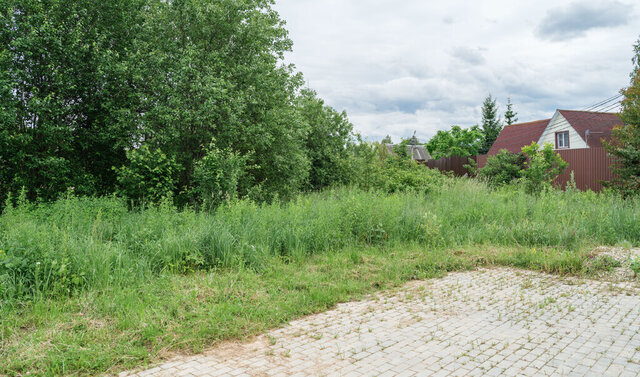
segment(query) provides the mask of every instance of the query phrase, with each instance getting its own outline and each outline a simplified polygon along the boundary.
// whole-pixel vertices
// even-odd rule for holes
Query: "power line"
[[[586,111],[592,111],[592,109],[596,108],[603,105],[615,100],[623,96],[622,94],[618,94],[605,100],[591,106],[590,106],[583,110]]]

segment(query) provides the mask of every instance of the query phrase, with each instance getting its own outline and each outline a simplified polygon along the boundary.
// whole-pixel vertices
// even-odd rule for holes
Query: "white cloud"
[[[286,56],[305,76],[309,85],[338,110],[346,110],[358,131],[374,140],[389,134],[396,138],[410,136],[415,129],[419,138],[426,139],[453,124],[468,126],[480,122],[480,105],[489,92],[503,105],[510,96],[521,121],[549,118],[556,108],[583,108],[615,94],[627,83],[631,65],[632,45],[639,36],[640,21],[630,9],[626,22],[612,27],[578,27],[583,38],[550,42],[540,36],[540,28],[557,8],[556,0],[470,2],[463,0],[438,1],[406,0],[400,2],[389,0],[278,0],[275,7],[286,21],[295,50]],[[562,25],[554,29],[551,25],[545,33],[570,36],[575,30]],[[581,8],[590,9],[602,3],[581,0]],[[588,25],[606,26],[608,19],[599,19]]]
[[[589,30],[599,28],[611,28],[626,25],[630,18],[630,14],[633,9],[631,5],[613,1],[595,3],[575,2],[565,7],[550,10],[542,21],[538,29],[538,34],[541,38],[556,41],[567,40],[582,36]]]

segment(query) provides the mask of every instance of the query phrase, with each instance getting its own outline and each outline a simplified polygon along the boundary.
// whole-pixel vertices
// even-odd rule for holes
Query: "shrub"
[[[496,187],[508,184],[522,177],[526,159],[525,155],[521,153],[516,154],[503,149],[496,155],[488,157],[485,167],[479,170],[479,176],[485,179],[490,187]]]
[[[195,185],[194,192],[197,196],[200,202],[207,208],[212,208],[223,202],[234,198],[237,194],[238,182],[245,173],[247,158],[229,150],[231,149],[220,149],[212,142],[207,149],[205,156],[196,163],[193,175],[193,180]]]
[[[145,144],[141,148],[132,150],[127,152],[128,165],[116,168],[117,178],[119,185],[119,193],[138,204],[147,201],[155,203],[159,202],[163,197],[171,196],[175,187],[175,177],[181,166],[177,163],[173,157],[168,157],[159,149],[150,150]]]
[[[522,152],[529,160],[524,162],[526,168],[523,172],[524,183],[526,190],[530,193],[538,193],[551,186],[552,181],[558,177],[565,170],[568,165],[561,157],[554,152],[553,146],[549,143],[545,144],[542,148],[535,142],[530,145],[522,148]]]
[[[442,185],[445,176],[437,170],[419,164],[406,155],[406,148],[401,148],[399,152],[405,151],[405,155],[399,154],[390,154],[385,145],[376,143],[360,151],[358,170],[360,174],[354,176],[352,183],[365,190],[376,190],[389,193],[413,191],[418,192],[429,192]]]

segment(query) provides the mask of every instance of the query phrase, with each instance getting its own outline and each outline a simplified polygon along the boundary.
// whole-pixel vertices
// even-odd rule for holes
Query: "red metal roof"
[[[533,141],[537,142],[549,123],[550,119],[542,120],[505,126],[501,132],[488,153],[488,155],[496,155],[500,150],[505,149],[511,152],[516,153],[520,152],[523,146],[530,145]]]
[[[589,147],[602,147],[601,139],[609,139],[614,126],[623,124],[617,114],[597,112],[566,110],[557,110],[586,142]],[[502,148],[515,153],[520,152],[522,147],[530,144],[534,141],[538,141],[551,120],[550,119],[542,120],[505,126],[487,155],[496,155]],[[589,129],[589,135],[586,134]]]
[[[602,147],[601,138],[609,139],[614,126],[624,124],[616,113],[612,113],[592,112],[584,111],[562,110],[558,110],[560,113],[587,143],[588,147]],[[585,135],[589,129],[589,136]]]

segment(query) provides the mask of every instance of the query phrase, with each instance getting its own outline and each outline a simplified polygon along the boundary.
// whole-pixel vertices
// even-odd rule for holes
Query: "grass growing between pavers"
[[[156,361],[175,352],[196,353],[222,340],[244,338],[283,324],[294,318],[326,310],[338,303],[360,298],[365,294],[398,286],[407,281],[440,276],[448,271],[465,270],[488,265],[503,265],[521,267],[550,272],[578,274],[583,273],[582,263],[587,255],[581,252],[564,252],[552,249],[471,248],[464,250],[426,250],[420,245],[409,244],[390,248],[359,248],[326,253],[296,260],[272,259],[269,268],[259,272],[245,268],[227,269],[205,273],[161,276],[135,288],[96,292],[87,292],[66,300],[50,299],[2,309],[0,373],[11,375],[92,375],[123,370]]]

